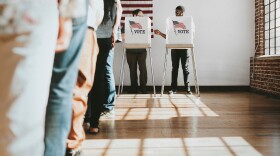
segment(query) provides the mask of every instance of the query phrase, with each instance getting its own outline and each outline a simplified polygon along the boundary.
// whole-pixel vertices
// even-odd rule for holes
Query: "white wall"
[[[168,16],[176,14],[174,12],[177,5],[183,5],[186,9],[185,15],[192,15],[196,26],[195,50],[199,83],[201,86],[222,86],[249,85],[249,60],[250,56],[253,56],[254,50],[254,0],[154,0],[154,28],[157,28],[165,33],[165,20]],[[165,40],[157,35],[152,41],[152,56],[154,64],[155,80],[156,85],[161,85],[163,72],[164,53],[165,51]],[[115,48],[114,71],[116,80],[116,84],[119,84],[119,78],[122,55],[121,43]],[[170,85],[171,81],[171,57],[169,53],[168,58],[168,64],[166,80],[166,85]],[[130,85],[130,80],[128,66],[126,62],[124,85]],[[148,85],[151,85],[151,78],[149,62],[149,57],[147,57],[148,81]],[[183,86],[183,79],[182,70],[179,69],[178,84]],[[190,81],[193,85],[192,67],[190,61]]]

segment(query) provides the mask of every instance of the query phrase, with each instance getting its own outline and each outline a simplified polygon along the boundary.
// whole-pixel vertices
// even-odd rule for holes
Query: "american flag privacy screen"
[[[132,11],[137,9],[141,9],[146,17],[150,17],[150,18],[152,21],[152,27],[153,25],[153,0],[121,0],[121,3],[123,8],[123,12],[121,20],[121,26],[123,29],[125,21],[125,17],[132,17]],[[152,30],[153,32],[153,29]]]
[[[186,25],[185,27],[184,23],[176,21],[173,21],[173,25],[175,29],[176,28],[186,29]]]

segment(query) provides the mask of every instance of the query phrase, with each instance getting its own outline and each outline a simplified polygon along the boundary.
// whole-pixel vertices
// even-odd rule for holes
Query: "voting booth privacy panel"
[[[185,16],[187,17],[171,17],[167,18],[166,23],[166,44],[193,44],[194,32],[194,27],[193,18],[189,16]]]
[[[151,21],[149,17],[126,17],[125,20],[125,43],[128,44],[147,44],[151,45]]]

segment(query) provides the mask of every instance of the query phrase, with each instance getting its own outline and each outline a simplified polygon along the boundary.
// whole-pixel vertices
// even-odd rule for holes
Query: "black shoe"
[[[66,149],[66,152],[65,156],[83,156],[83,154],[80,148],[76,149]]]
[[[186,95],[187,94],[191,94],[193,93],[189,90],[191,90],[189,84],[189,82],[185,84]]]
[[[171,90],[167,93],[171,95],[173,94],[176,94],[177,93],[176,90]]]
[[[191,95],[193,93],[190,91],[186,91],[186,95],[187,94]]]

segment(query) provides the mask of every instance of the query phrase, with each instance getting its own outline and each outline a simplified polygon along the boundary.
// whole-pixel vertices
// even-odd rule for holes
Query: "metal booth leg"
[[[123,88],[122,84],[123,86],[123,80],[124,78],[123,77],[124,73],[123,75],[124,71],[123,73],[124,67],[124,61],[125,57],[124,59],[125,55],[126,49],[126,48],[123,49],[122,64],[120,71],[119,81],[118,92],[118,97],[120,95],[121,89],[121,85]]]
[[[195,59],[194,48],[191,48],[192,62],[193,66],[193,70],[195,82],[195,91],[197,96],[200,97],[200,93],[199,88],[198,79],[196,69],[196,64]]]
[[[163,77],[162,82],[161,93],[161,97],[163,95],[165,82],[166,72],[167,62],[168,48],[166,48],[165,58],[164,65]]]
[[[122,77],[121,90],[121,95],[123,93],[124,83],[125,67],[124,68],[125,60],[127,60],[126,57],[126,48],[124,52],[124,57],[123,70]]]
[[[154,78],[153,65],[151,53],[151,48],[148,48],[149,50],[150,64],[151,68],[152,80],[153,85],[154,97],[156,96],[156,92],[155,87]]]

